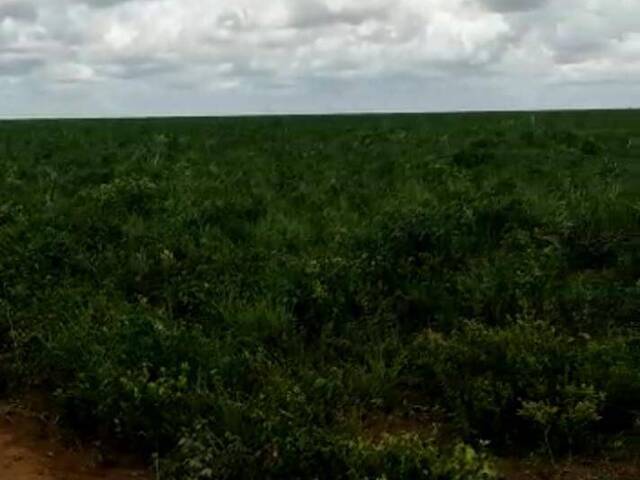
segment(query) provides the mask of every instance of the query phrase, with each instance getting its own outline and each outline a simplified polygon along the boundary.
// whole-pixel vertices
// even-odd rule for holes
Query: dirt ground
[[[0,404],[0,480],[147,480],[152,477],[140,466],[133,466],[135,462],[131,460],[123,460],[122,465],[106,465],[97,448],[66,445],[53,421],[42,416],[37,416],[20,406]]]
[[[39,414],[30,408],[20,404],[0,404],[0,480],[150,480],[153,476],[135,459],[117,455],[118,460],[106,462],[99,448],[82,445],[71,445],[63,439],[55,420],[44,414]],[[603,460],[574,459],[555,466],[540,461],[504,460],[498,462],[498,470],[504,480],[640,480],[640,458],[621,462],[610,462]],[[396,422],[377,425],[385,431],[406,430],[406,425]]]

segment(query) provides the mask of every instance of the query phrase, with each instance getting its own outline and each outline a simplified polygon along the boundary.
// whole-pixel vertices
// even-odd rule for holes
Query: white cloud
[[[182,113],[261,111],[384,109],[515,108],[545,107],[565,100],[547,89],[549,84],[573,89],[570,97],[577,107],[602,93],[605,82],[615,83],[621,102],[640,101],[622,85],[640,81],[640,2],[633,0],[269,0],[0,0],[0,83],[13,97],[9,114],[59,113],[67,104],[67,114],[82,113],[93,97],[109,98],[109,112],[97,110],[91,114]],[[43,94],[53,106],[49,109],[37,96]],[[611,91],[602,97],[617,99]]]

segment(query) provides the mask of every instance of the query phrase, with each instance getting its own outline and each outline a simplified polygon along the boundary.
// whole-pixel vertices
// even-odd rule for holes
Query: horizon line
[[[627,107],[563,107],[520,109],[492,109],[424,110],[362,110],[327,112],[240,112],[231,112],[204,114],[190,114],[186,113],[106,115],[66,115],[58,116],[48,115],[0,116],[0,122],[21,121],[62,121],[85,120],[143,120],[166,119],[205,119],[279,117],[321,117],[344,116],[370,116],[393,115],[439,115],[474,114],[507,114],[530,113],[560,113],[583,112],[619,112],[640,110],[640,106],[631,106]]]

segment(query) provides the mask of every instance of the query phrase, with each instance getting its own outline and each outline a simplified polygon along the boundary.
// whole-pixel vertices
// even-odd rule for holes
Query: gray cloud
[[[13,77],[26,74],[43,65],[45,60],[36,57],[18,56],[14,54],[0,54],[0,75]]]
[[[483,5],[492,10],[498,12],[503,12],[507,13],[514,12],[519,12],[535,10],[541,8],[547,4],[550,0],[479,0]]]
[[[287,25],[294,28],[309,28],[340,24],[355,25],[359,25],[371,20],[383,21],[388,19],[392,8],[392,4],[388,2],[382,3],[371,2],[371,4],[355,5],[346,5],[336,8],[331,8],[331,6],[321,0],[290,0],[287,5],[288,7],[288,21]]]
[[[74,0],[78,3],[97,8],[107,8],[126,3],[136,0]]]
[[[640,102],[640,89],[630,87],[640,79],[640,3],[623,0],[346,0],[179,0],[0,0],[0,88],[12,95],[8,113],[81,113],[93,107],[92,115],[102,114],[205,113],[253,111],[400,110],[462,108],[520,108],[560,106],[565,98],[581,107],[602,98],[613,103],[618,90],[620,102]],[[608,81],[615,92],[601,93]]]
[[[9,1],[0,1],[0,22],[6,18],[23,21],[35,21],[37,17],[37,10],[32,4],[24,0],[13,0]]]

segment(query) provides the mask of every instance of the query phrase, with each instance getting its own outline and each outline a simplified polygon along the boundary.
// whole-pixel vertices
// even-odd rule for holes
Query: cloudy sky
[[[49,116],[116,116],[131,115],[383,111],[420,111],[589,107],[640,107],[640,0],[0,0],[0,117]]]

